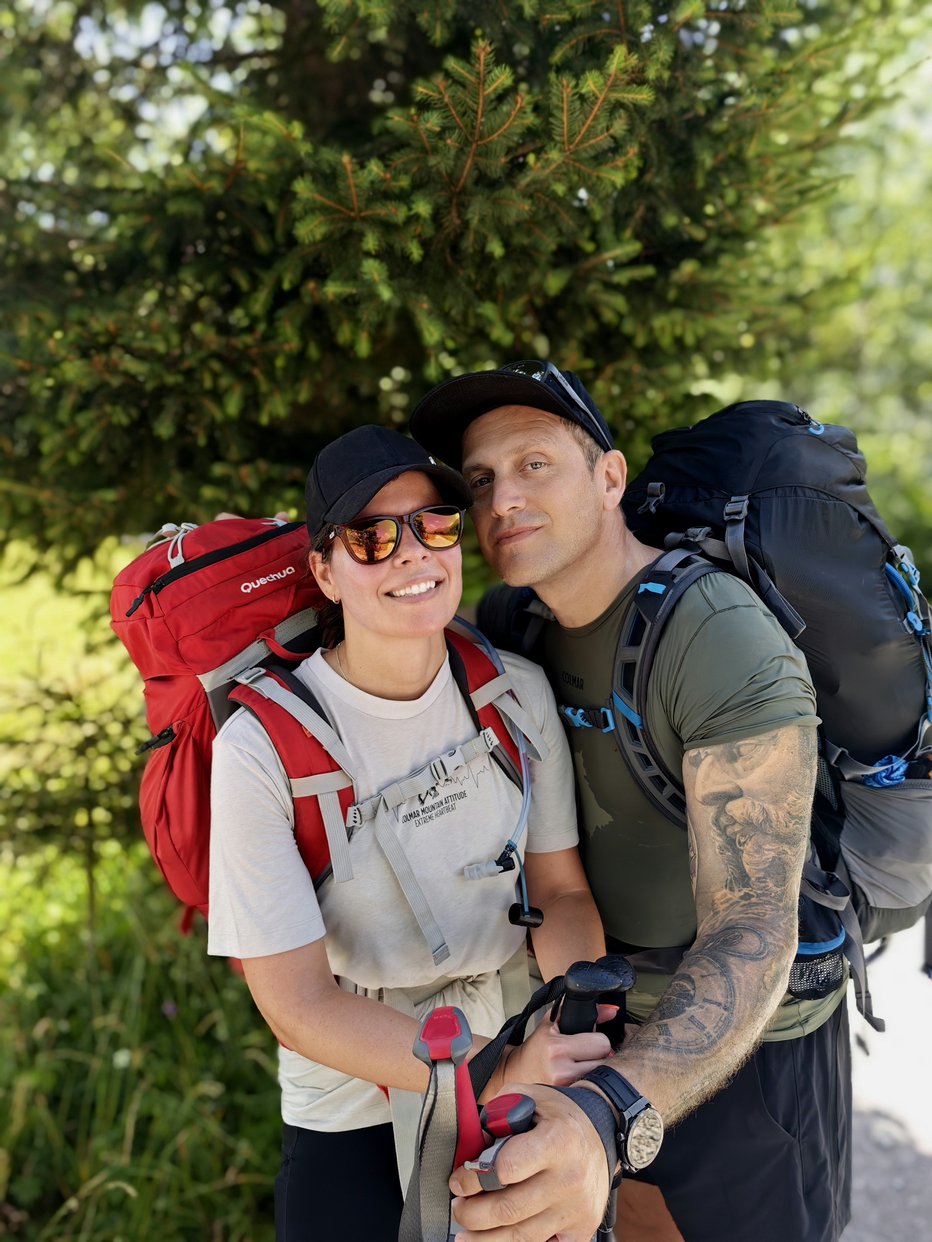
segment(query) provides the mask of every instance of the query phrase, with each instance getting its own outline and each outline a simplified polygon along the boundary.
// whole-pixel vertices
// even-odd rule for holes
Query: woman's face
[[[353,560],[340,539],[334,539],[329,560],[323,561],[319,553],[311,553],[311,568],[324,591],[342,604],[347,639],[351,641],[354,631],[365,631],[387,637],[423,637],[440,633],[456,612],[462,593],[462,562],[460,546],[439,551],[422,546],[408,525],[401,525],[402,535],[394,553],[385,560],[368,566]],[[421,472],[408,471],[385,485],[356,517],[407,515],[428,506],[446,503],[431,480]]]

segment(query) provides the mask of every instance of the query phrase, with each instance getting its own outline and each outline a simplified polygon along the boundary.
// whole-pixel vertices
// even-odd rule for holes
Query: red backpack
[[[195,910],[207,915],[212,742],[219,728],[240,704],[254,713],[268,732],[293,788],[296,844],[316,886],[340,863],[331,857],[328,827],[337,815],[342,829],[355,797],[340,743],[310,692],[289,671],[318,647],[317,610],[325,599],[307,565],[308,541],[305,525],[274,520],[228,519],[202,525],[163,526],[157,541],[116,577],[111,597],[112,626],[144,679],[147,721],[153,736],[138,750],[149,755],[140,788],[140,812],[147,843],[172,892],[188,907],[184,926],[189,926]],[[494,730],[493,756],[520,786],[522,778],[519,751],[509,732],[496,705],[509,691],[490,652],[460,633],[446,631],[451,668],[479,730]]]

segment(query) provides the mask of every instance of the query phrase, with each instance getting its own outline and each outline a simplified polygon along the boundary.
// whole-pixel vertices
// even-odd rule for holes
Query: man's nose
[[[491,510],[496,516],[502,516],[523,509],[526,503],[523,491],[520,486],[519,480],[511,476],[500,476],[495,479],[492,485]]]

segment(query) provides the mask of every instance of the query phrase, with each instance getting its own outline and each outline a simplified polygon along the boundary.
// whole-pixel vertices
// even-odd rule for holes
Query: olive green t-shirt
[[[657,648],[647,690],[646,721],[658,753],[672,773],[681,774],[685,750],[739,740],[789,724],[818,725],[815,695],[804,657],[752,590],[733,574],[717,573],[702,577],[686,590],[665,626]],[[693,943],[697,924],[689,873],[686,831],[655,808],[631,773],[612,732],[603,733],[595,728],[574,728],[569,731],[576,775],[580,816],[580,850],[607,935],[625,945],[645,949],[681,949]],[[594,708],[612,702],[612,666],[622,624],[639,580],[633,580],[602,615],[587,626],[569,630],[554,623],[546,627],[542,657],[559,704]],[[669,971],[658,967],[660,974],[646,977],[631,998],[633,1012],[650,1010],[669,979]],[[672,970],[679,955],[668,955]],[[799,1031],[795,1008],[793,1026]]]

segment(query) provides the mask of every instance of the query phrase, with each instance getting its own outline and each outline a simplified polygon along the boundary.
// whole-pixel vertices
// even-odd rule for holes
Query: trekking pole
[[[493,1140],[492,1144],[481,1152],[475,1159],[467,1160],[464,1167],[476,1172],[483,1191],[501,1190],[503,1186],[495,1169],[495,1163],[502,1147],[514,1135],[526,1132],[534,1127],[535,1105],[533,1099],[520,1093],[509,1093],[498,1097],[482,1108],[480,1118],[482,1128]]]
[[[399,1242],[448,1242],[450,1235],[450,1195],[448,1181],[453,1169],[478,1155],[486,1145],[467,1064],[467,1057],[472,1045],[472,1035],[464,1014],[456,1006],[443,1006],[433,1010],[423,1019],[413,1046],[413,1054],[430,1068],[430,1080],[424,1098],[418,1130],[415,1160],[406,1194],[399,1231]]]
[[[558,1017],[558,1028],[561,1033],[572,1034],[596,1030],[599,1003],[619,1003],[622,1033],[617,1042],[623,1040],[624,1005],[625,993],[634,983],[636,975],[628,960],[620,955],[608,955],[597,962],[577,962],[570,966],[564,977],[565,991]],[[609,1195],[603,1219],[593,1242],[612,1242],[617,1209],[617,1189],[610,1188]]]
[[[558,1027],[561,1033],[571,1034],[593,1031],[596,1026],[599,1003],[611,1003],[623,1008],[625,993],[633,984],[637,975],[625,956],[607,955],[596,962],[579,961],[570,966],[564,977],[565,993],[559,1010]]]

